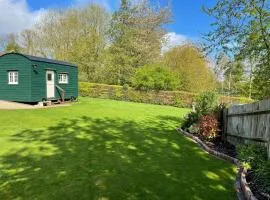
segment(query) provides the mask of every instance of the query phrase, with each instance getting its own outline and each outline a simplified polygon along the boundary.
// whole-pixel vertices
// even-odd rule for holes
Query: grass
[[[233,186],[236,173],[234,166],[224,161],[215,158],[203,152],[194,143],[177,133],[175,129],[179,124],[183,116],[189,110],[171,107],[96,99],[82,98],[79,102],[69,107],[35,110],[0,111],[0,199],[15,199],[19,200],[26,199],[56,200],[61,199],[95,199],[99,200],[124,199],[208,199],[235,199]]]

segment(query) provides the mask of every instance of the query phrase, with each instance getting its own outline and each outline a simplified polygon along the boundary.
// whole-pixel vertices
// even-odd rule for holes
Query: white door
[[[54,71],[47,71],[46,74],[47,91],[47,98],[54,98],[55,96],[55,75]]]

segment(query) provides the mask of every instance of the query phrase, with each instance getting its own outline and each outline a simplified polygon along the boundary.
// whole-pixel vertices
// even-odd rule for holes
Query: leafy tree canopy
[[[212,23],[213,29],[205,35],[206,42],[205,47],[206,50],[212,52],[218,52],[223,51],[235,58],[248,59],[249,61],[254,60],[257,62],[254,70],[255,81],[254,79],[254,93],[258,99],[270,95],[270,91],[268,85],[270,78],[270,6],[270,2],[266,0],[218,0],[215,6],[211,8],[204,8],[204,11],[209,15],[214,18],[214,22]]]
[[[152,65],[148,65],[144,66],[137,70],[134,77],[132,81],[132,86],[140,90],[171,90],[180,89],[180,81],[177,77],[169,68],[165,67],[161,64],[150,64]]]
[[[187,45],[179,46],[172,49],[166,53],[165,52],[164,58],[166,65],[172,69],[178,75],[179,79],[183,81],[183,89],[187,91],[197,92],[211,89],[215,89],[216,85],[216,81],[212,71],[208,68],[208,64],[206,59],[200,50],[200,49],[193,45],[189,44]]]

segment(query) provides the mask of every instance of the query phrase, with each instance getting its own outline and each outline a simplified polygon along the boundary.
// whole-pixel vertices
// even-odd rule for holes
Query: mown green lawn
[[[6,111],[0,111],[0,199],[32,200],[36,199],[53,200],[70,199],[74,200],[87,199],[103,200],[142,199],[188,199],[227,199],[236,199],[233,187],[236,172],[234,166],[224,161],[216,159],[201,151],[194,143],[180,135],[175,130],[183,116],[189,110],[171,107],[132,103],[97,99],[81,98],[79,102],[69,107],[62,107],[49,109]]]

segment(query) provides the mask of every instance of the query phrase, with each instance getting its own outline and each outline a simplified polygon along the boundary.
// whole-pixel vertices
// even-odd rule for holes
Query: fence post
[[[222,115],[223,115],[222,120],[222,140],[226,140],[227,128],[227,124],[228,112],[228,108],[224,108],[222,112],[223,112]]]

